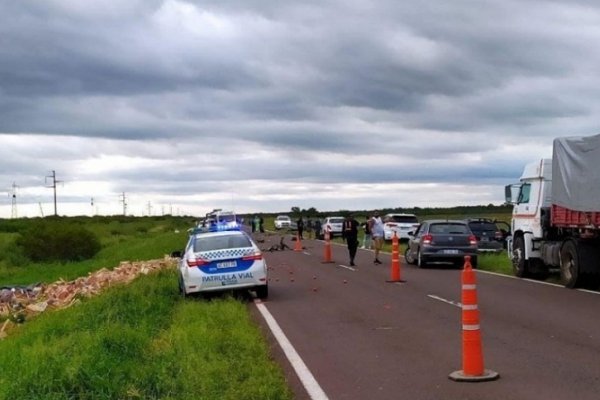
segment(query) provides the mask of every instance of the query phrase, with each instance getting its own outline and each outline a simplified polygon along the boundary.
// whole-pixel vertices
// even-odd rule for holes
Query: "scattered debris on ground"
[[[142,274],[146,275],[151,272],[174,267],[177,260],[166,256],[163,260],[138,261],[136,262],[124,261],[118,266],[111,270],[104,268],[69,282],[62,280],[49,284],[35,284],[27,286],[0,286],[0,319],[1,323],[0,332],[0,339],[4,339],[11,328],[17,323],[21,323],[34,316],[51,309],[60,309],[69,307],[79,302],[81,298],[91,297],[98,294],[105,288],[119,284],[127,284]]]

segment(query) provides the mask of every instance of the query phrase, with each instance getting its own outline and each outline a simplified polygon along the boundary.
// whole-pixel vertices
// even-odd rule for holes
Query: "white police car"
[[[192,231],[183,254],[177,252],[173,254],[181,256],[178,267],[179,271],[179,286],[181,294],[185,296],[192,293],[209,292],[237,289],[248,289],[255,290],[258,298],[264,299],[268,297],[267,265],[260,250],[248,234],[242,231],[234,224],[229,226],[214,225],[206,228],[197,228]]]

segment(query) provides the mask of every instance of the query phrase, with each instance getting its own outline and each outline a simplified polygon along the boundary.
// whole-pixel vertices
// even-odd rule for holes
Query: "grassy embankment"
[[[207,302],[181,299],[178,295],[175,271],[164,271],[157,274],[142,277],[127,286],[115,286],[96,298],[86,299],[69,309],[47,312],[13,331],[7,340],[0,341],[0,399],[66,399],[70,398],[91,399],[163,398],[174,399],[290,399],[291,395],[280,370],[268,357],[267,345],[248,313],[245,304],[228,297]],[[137,219],[85,219],[86,226],[100,236],[103,248],[93,259],[82,262],[16,265],[13,244],[18,232],[33,221],[3,221],[0,237],[0,285],[11,283],[27,284],[42,281],[50,282],[60,277],[70,279],[103,267],[113,267],[123,260],[140,260],[158,258],[185,245],[186,230],[193,221],[168,217]]]
[[[95,217],[97,218],[67,218],[61,222],[81,225],[98,235],[103,249],[93,258],[85,261],[64,263],[55,262],[49,263],[34,263],[22,257],[14,246],[15,239],[22,232],[26,232],[31,225],[42,221],[36,220],[4,220],[0,225],[0,285],[9,284],[21,284],[25,285],[38,282],[52,282],[61,278],[69,280],[85,275],[89,272],[105,267],[110,269],[116,266],[122,261],[146,260],[160,258],[172,251],[183,247],[187,236],[186,230],[193,221],[180,218],[161,217],[147,218]]]

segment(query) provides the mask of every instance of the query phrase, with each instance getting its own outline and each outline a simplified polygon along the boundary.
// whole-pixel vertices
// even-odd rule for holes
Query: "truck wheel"
[[[408,246],[404,254],[405,260],[407,263],[408,264],[414,265],[415,264],[415,260],[410,254],[410,249]]]
[[[515,238],[512,256],[512,261],[513,271],[515,276],[523,278],[528,276],[528,268],[527,261],[525,258],[525,250],[524,239],[521,235]]]
[[[568,288],[573,288],[580,284],[579,261],[577,246],[573,241],[568,241],[563,244],[560,253],[560,262],[561,260],[560,271],[561,281],[564,286]]]
[[[427,264],[426,260],[422,257],[420,249],[417,252],[417,264],[418,268],[425,268]]]

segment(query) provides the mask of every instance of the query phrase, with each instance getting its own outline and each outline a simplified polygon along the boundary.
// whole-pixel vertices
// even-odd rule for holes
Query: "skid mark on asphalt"
[[[448,300],[438,296],[429,294],[431,295],[427,295],[428,297],[438,301],[444,302],[444,303],[452,305],[457,307],[462,308],[462,304],[460,302],[456,302],[451,300]]]
[[[291,343],[287,338],[275,319],[263,303],[259,300],[255,298],[254,303],[269,327],[271,331],[276,339],[309,395],[312,400],[328,400],[327,396],[318,383]]]

